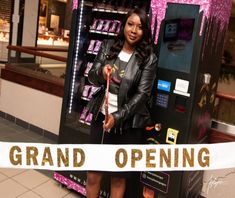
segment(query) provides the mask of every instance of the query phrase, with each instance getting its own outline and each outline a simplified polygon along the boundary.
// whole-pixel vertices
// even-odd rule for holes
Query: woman
[[[146,104],[148,102],[155,76],[156,58],[153,52],[150,25],[148,17],[144,11],[140,9],[135,9],[128,12],[127,16],[123,23],[123,26],[116,41],[110,40],[104,42],[94,62],[93,66],[88,75],[89,81],[95,85],[105,87],[108,71],[112,70],[109,91],[109,113],[104,124],[105,112],[104,103],[105,91],[100,91],[96,96],[94,104],[89,107],[94,116],[91,126],[91,143],[97,143],[114,144],[140,144],[142,139],[142,133],[146,122],[150,116]],[[126,177],[130,174],[124,173],[111,173],[111,198],[123,198],[126,186]],[[99,194],[101,180],[103,175],[102,172],[95,172],[89,171],[87,174],[87,184],[86,189],[88,198],[97,198]],[[102,137],[103,129],[105,131],[104,140]]]

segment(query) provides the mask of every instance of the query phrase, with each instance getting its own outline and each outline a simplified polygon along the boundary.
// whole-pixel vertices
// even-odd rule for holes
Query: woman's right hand
[[[107,79],[108,73],[111,69],[112,71],[112,67],[108,64],[104,66],[103,69],[103,76],[106,81]]]

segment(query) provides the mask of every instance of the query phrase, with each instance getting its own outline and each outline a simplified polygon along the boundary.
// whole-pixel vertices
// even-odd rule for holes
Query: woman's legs
[[[101,181],[103,176],[103,172],[89,171],[87,172],[86,191],[86,197],[89,198],[97,198],[99,197]],[[93,144],[100,144],[102,138],[103,130],[103,121],[105,117],[102,113],[99,113],[97,119],[93,119],[91,124],[90,133],[90,143]],[[99,1],[96,2],[101,3],[103,0]]]
[[[126,185],[126,179],[124,178],[112,177],[111,180],[111,198],[123,198],[124,196]]]
[[[98,198],[99,196],[101,180],[102,180],[102,173],[98,172],[87,172],[87,176],[86,189],[86,197],[89,198]]]
[[[111,177],[111,198],[124,198],[124,193],[126,197],[131,198],[137,198],[136,196],[132,196],[133,194],[136,194],[137,190],[138,189],[133,189],[133,191],[131,187],[131,191],[130,193],[129,187],[133,185],[128,186],[128,189],[127,193],[125,194],[126,188],[126,185],[128,185],[127,180],[127,178],[129,182],[132,173],[124,172],[126,173],[113,173]],[[124,132],[123,133],[122,135],[118,135],[118,133],[108,133],[108,135],[106,137],[109,143],[116,144],[138,144],[142,143],[142,137],[143,129],[133,129],[131,128]],[[139,179],[140,178],[137,178],[137,182]],[[131,183],[133,183],[132,180]],[[128,196],[130,194],[131,196]]]

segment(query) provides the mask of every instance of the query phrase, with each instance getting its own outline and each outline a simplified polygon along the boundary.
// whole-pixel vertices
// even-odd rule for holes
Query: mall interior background
[[[1,0],[0,11],[0,62],[2,70],[2,75],[0,81],[0,106],[1,116],[18,124],[38,132],[45,134],[54,140],[58,140],[64,81],[66,65],[66,60],[69,42],[69,34],[71,23],[71,10],[72,4],[71,0],[11,0]],[[235,103],[234,101],[235,93],[235,2],[234,1],[230,19],[229,28],[226,37],[224,50],[224,55],[222,59],[221,73],[217,91],[226,95],[230,95],[233,100],[221,99],[217,99],[217,104],[214,118],[231,125],[235,125]],[[218,196],[218,193],[235,194],[235,190],[231,184],[235,182],[235,169],[230,170],[206,171],[204,177],[204,183],[202,195],[209,198]],[[42,47],[41,53],[45,48],[50,49],[47,54],[59,56],[55,60],[50,57],[35,56],[31,51],[23,51],[26,53],[21,53],[14,49],[7,49],[7,45],[17,46]],[[234,138],[235,134],[232,130],[232,137]],[[8,69],[4,70],[7,64]]]

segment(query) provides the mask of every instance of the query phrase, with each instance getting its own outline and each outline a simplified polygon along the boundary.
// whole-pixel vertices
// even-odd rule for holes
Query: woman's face
[[[135,14],[132,14],[127,20],[124,29],[124,33],[126,45],[127,44],[131,46],[134,46],[142,39],[143,35],[143,31],[141,21],[139,16]]]

